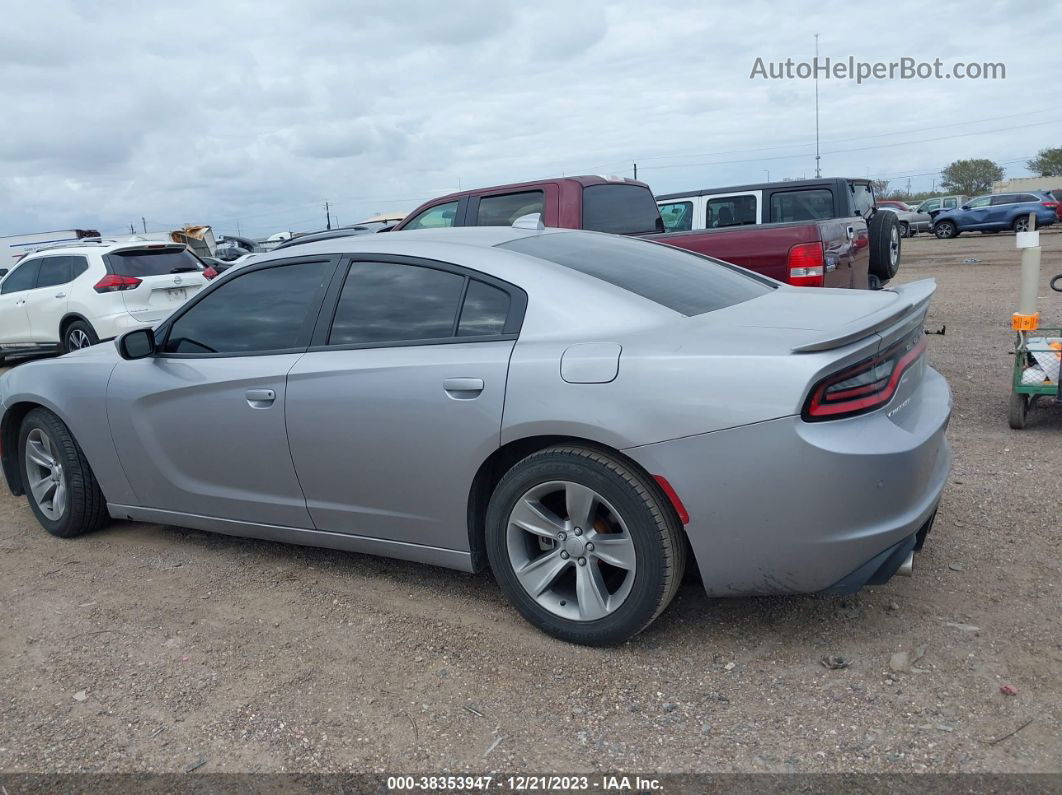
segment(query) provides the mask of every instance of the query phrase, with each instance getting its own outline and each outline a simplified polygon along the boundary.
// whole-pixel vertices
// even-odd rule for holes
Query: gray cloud
[[[0,97],[7,112],[0,142],[0,235],[80,225],[116,233],[144,216],[157,229],[184,222],[211,222],[218,230],[256,233],[320,227],[326,198],[344,223],[383,209],[409,210],[425,198],[462,187],[570,173],[630,173],[631,160],[639,161],[639,175],[660,192],[753,180],[801,175],[813,171],[813,85],[805,81],[769,82],[748,80],[753,59],[810,58],[816,30],[824,57],[881,60],[900,58],[1006,61],[1007,81],[821,82],[823,168],[827,173],[889,175],[928,188],[932,172],[956,157],[981,156],[1017,161],[1058,142],[1058,124],[891,147],[882,144],[1010,127],[1062,116],[1043,87],[1062,8],[1039,7],[1034,27],[1020,23],[1021,5],[1002,3],[966,8],[960,17],[938,4],[894,2],[886,15],[851,3],[694,5],[687,10],[630,0],[517,4],[463,0],[446,2],[190,2],[159,4],[40,0],[8,8],[0,37]],[[1022,162],[1006,163],[1009,173],[1022,173]]]

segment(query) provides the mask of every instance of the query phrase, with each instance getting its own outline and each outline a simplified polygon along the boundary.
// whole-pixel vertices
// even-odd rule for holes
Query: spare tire
[[[883,281],[888,281],[895,276],[899,268],[901,253],[901,239],[898,222],[895,213],[884,211],[876,211],[869,221],[869,235],[870,253],[869,272]]]

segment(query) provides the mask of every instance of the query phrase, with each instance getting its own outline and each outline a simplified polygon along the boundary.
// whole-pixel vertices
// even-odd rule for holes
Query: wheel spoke
[[[54,460],[45,450],[42,444],[32,439],[28,441],[26,449],[27,458],[33,463],[41,467],[49,469],[53,466]]]
[[[579,484],[569,482],[565,486],[566,505],[571,526],[581,528],[590,528],[597,499],[596,493],[592,490]]]
[[[53,512],[57,514],[61,513],[65,508],[65,500],[66,494],[65,479],[60,477],[53,494],[51,502]]]
[[[546,591],[564,569],[571,564],[571,561],[562,559],[558,550],[544,554],[528,562],[514,572],[527,592],[536,598]]]
[[[636,553],[632,539],[627,534],[596,534],[593,538],[594,549],[590,555],[610,565],[632,572],[636,567]]]
[[[532,534],[548,538],[555,539],[560,531],[565,529],[565,522],[536,500],[524,497],[515,507],[510,518],[511,523]]]
[[[581,620],[595,620],[605,616],[609,612],[608,603],[609,596],[599,568],[595,563],[581,566],[577,566],[576,593]]]
[[[31,474],[30,485],[30,489],[39,506],[41,505],[55,485],[50,475],[46,475],[35,480]]]

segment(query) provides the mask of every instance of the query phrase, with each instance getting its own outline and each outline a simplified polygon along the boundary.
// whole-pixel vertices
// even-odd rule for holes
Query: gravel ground
[[[37,526],[24,500],[0,494],[0,771],[301,771],[802,771],[1062,771],[1062,663],[1059,486],[1062,481],[1062,409],[1038,411],[1024,432],[1008,430],[1010,316],[1018,296],[1018,258],[1012,234],[907,241],[901,282],[935,276],[940,286],[927,324],[948,333],[929,337],[932,363],[948,377],[956,397],[950,435],[957,459],[934,529],[911,577],[853,596],[709,600],[694,582],[686,582],[670,609],[637,639],[616,650],[591,650],[558,643],[528,627],[503,600],[489,575],[470,576],[431,567],[142,524],[120,523],[74,542],[54,539]],[[1044,233],[1044,316],[1062,319],[1062,296],[1048,292],[1046,275],[1062,271],[1062,233]],[[831,671],[819,663],[826,654],[845,657],[850,667]],[[907,671],[893,672],[889,660],[902,651],[914,662]]]

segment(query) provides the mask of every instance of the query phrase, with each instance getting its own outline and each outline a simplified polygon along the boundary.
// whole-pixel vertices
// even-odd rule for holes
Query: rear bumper
[[[915,400],[864,416],[830,422],[805,423],[797,416],[625,450],[650,473],[666,476],[691,515],[686,529],[707,592],[714,596],[815,592],[829,589],[860,573],[871,561],[909,540],[911,549],[936,509],[950,469],[951,453],[945,435],[951,407],[950,392],[944,378],[928,367]],[[859,584],[868,584],[884,562],[884,558]]]
[[[140,328],[151,328],[158,320],[143,321],[128,312],[124,311],[118,313],[94,318],[92,322],[98,337],[102,340],[114,338],[130,330]]]

